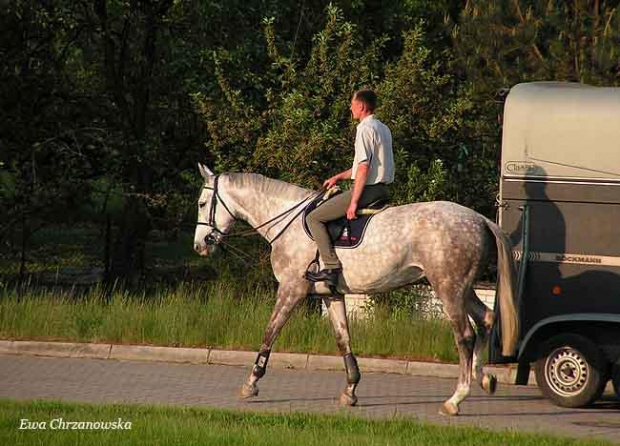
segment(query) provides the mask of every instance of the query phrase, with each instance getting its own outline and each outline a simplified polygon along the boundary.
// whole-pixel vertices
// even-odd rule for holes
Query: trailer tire
[[[535,373],[538,386],[544,396],[556,404],[563,407],[582,407],[590,405],[601,396],[608,378],[608,367],[600,350],[590,339],[581,335],[573,334],[561,334],[552,338],[545,344],[535,365]]]

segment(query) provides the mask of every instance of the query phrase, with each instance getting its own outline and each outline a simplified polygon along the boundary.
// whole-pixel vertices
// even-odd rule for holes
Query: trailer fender
[[[616,331],[620,331],[620,314],[600,313],[574,313],[572,314],[559,315],[543,319],[537,323],[527,332],[519,346],[518,359],[519,363],[527,363],[536,359],[536,355],[540,346],[548,337],[561,332],[566,333],[579,333],[587,336],[588,334],[595,335],[601,330],[601,327],[609,327],[610,330]]]

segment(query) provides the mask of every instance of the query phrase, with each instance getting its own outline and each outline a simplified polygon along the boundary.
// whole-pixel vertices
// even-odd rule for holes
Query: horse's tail
[[[519,333],[519,326],[518,313],[515,305],[516,293],[516,272],[515,261],[513,257],[511,248],[512,244],[504,231],[492,221],[485,219],[488,227],[495,236],[498,254],[498,281],[497,294],[499,298],[501,325],[502,356],[514,356]]]

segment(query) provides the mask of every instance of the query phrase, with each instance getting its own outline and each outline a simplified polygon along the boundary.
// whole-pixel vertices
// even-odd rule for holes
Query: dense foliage
[[[269,0],[1,0],[0,5],[0,198],[2,250],[24,250],[33,233],[50,222],[92,221],[117,228],[109,258],[111,278],[144,272],[144,246],[152,230],[177,228],[194,220],[193,202],[199,180],[194,164],[205,161],[219,171],[253,171],[310,187],[351,164],[354,126],[348,108],[351,93],[362,86],[376,89],[382,101],[377,115],[392,128],[398,173],[392,191],[396,202],[439,199],[454,200],[491,215],[496,192],[503,98],[510,87],[519,82],[537,80],[569,80],[601,85],[620,84],[620,16],[618,0],[388,0],[291,1]]]

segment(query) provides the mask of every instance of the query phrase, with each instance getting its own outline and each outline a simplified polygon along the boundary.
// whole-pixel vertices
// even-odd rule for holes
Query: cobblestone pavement
[[[488,396],[476,386],[467,401],[461,405],[461,415],[448,419],[437,414],[439,406],[454,390],[456,380],[362,372],[362,381],[358,390],[359,402],[357,407],[343,409],[338,406],[338,397],[345,384],[344,372],[271,369],[261,381],[259,396],[249,401],[241,400],[236,396],[250,368],[230,366],[131,362],[103,360],[0,355],[0,398],[23,400],[41,399],[99,403],[128,403],[208,407],[261,412],[316,412],[326,414],[349,413],[368,418],[389,418],[398,417],[424,420],[432,423],[477,426],[495,429],[515,429],[521,431],[544,432],[562,436],[609,440],[620,443],[620,402],[609,393],[591,409],[570,409],[553,406],[539,395],[538,388],[501,385],[496,395]]]

